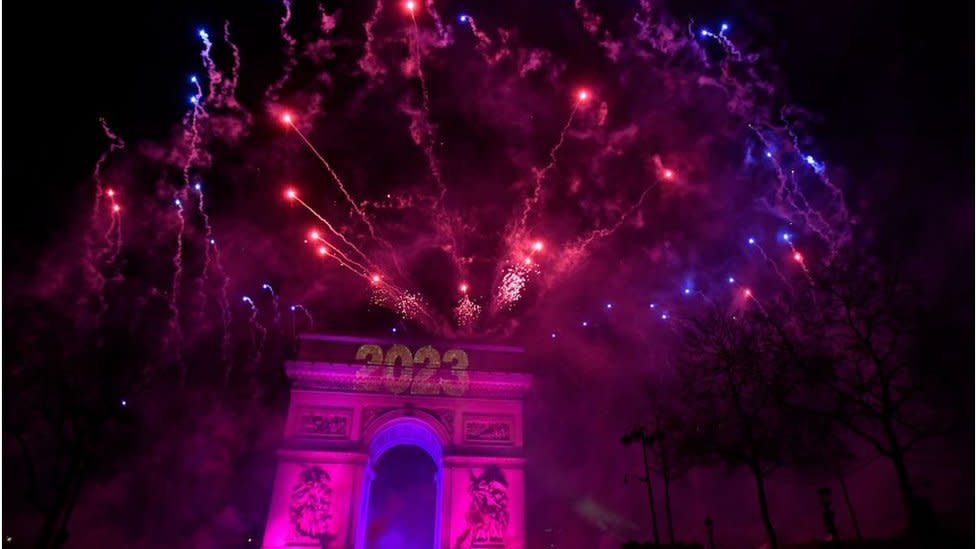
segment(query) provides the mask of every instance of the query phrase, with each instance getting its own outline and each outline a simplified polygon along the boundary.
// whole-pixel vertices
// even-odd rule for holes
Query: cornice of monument
[[[287,374],[295,389],[307,389],[340,392],[375,392],[357,389],[357,369],[363,364],[325,362],[287,361],[285,365]],[[470,398],[522,398],[531,386],[531,375],[524,373],[469,370],[468,375],[470,380],[466,395]],[[380,394],[389,394],[385,391],[374,391]]]

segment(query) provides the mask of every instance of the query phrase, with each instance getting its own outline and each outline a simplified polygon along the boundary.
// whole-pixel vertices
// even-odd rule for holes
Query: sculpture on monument
[[[466,533],[471,537],[471,547],[483,547],[502,546],[509,520],[508,501],[508,485],[503,473],[498,467],[490,466],[476,476],[471,472],[469,491],[471,498],[469,508],[465,516],[468,528]]]
[[[386,546],[431,549],[525,549],[523,418],[524,398],[532,382],[523,348],[460,341],[433,345],[423,341],[322,334],[302,334],[296,359],[286,362],[291,391],[262,549],[376,549],[380,538]],[[375,468],[386,453],[400,446],[412,446],[426,454],[435,471],[432,480],[425,468],[422,492],[393,480],[415,477],[416,469],[404,466],[395,477],[378,475]],[[383,505],[390,501],[430,507],[427,514],[405,513]],[[404,515],[424,517],[408,524],[398,519]]]
[[[300,475],[292,491],[289,509],[290,520],[295,533],[303,537],[319,539],[328,534],[328,524],[331,517],[330,511],[332,491],[329,486],[330,478],[327,472],[318,466],[305,469]]]

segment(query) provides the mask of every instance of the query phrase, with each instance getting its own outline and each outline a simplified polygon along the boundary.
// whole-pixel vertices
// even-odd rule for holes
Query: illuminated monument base
[[[362,549],[397,549],[418,547],[417,542],[383,531],[390,523],[371,516],[370,494],[379,493],[373,487],[380,458],[391,449],[404,445],[422,449],[435,464],[433,524],[426,527],[433,533],[433,549],[490,548],[525,549],[524,460],[522,456],[523,398],[531,379],[524,371],[521,348],[464,344],[444,344],[437,348],[390,340],[314,335],[303,335],[297,360],[285,365],[292,384],[290,404],[262,548],[312,547]]]

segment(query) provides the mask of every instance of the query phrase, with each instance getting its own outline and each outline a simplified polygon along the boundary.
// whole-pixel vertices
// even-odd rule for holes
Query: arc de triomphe
[[[297,360],[285,364],[292,387],[290,403],[262,548],[316,547],[364,549],[373,467],[387,450],[399,445],[413,445],[427,452],[436,466],[435,549],[488,548],[521,549],[525,548],[523,428],[523,399],[532,379],[524,370],[523,349],[513,347],[457,343],[429,344],[401,340],[306,334],[301,336]]]

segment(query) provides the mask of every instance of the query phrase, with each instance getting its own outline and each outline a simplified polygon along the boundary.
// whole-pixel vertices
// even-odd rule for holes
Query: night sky
[[[331,332],[513,342],[527,347],[539,379],[527,408],[530,506],[528,541],[535,548],[560,531],[563,547],[609,547],[646,532],[642,493],[621,480],[639,461],[618,439],[642,411],[642,388],[660,376],[676,337],[660,311],[691,316],[700,301],[727,298],[730,276],[770,293],[777,284],[767,263],[793,269],[776,239],[788,232],[810,261],[821,261],[853,235],[871,239],[884,253],[900,257],[924,304],[932,367],[963,389],[948,399],[971,400],[973,307],[973,85],[967,20],[918,3],[862,2],[584,2],[582,12],[569,1],[436,3],[443,33],[424,7],[417,20],[429,110],[416,74],[413,28],[400,3],[389,2],[373,28],[375,59],[364,58],[365,31],[373,2],[322,3],[295,0],[287,31],[297,42],[289,57],[280,29],[282,3],[252,2],[19,3],[7,5],[4,240],[4,330],[8,336],[24,306],[73,318],[67,290],[85,259],[87,233],[110,244],[121,233],[116,265],[107,267],[107,329],[138,322],[160,336],[132,356],[163,368],[188,367],[190,381],[178,418],[159,390],[149,390],[123,430],[133,437],[107,442],[112,456],[78,500],[69,546],[231,545],[261,533],[285,399],[280,372],[293,332],[311,328]],[[680,538],[700,540],[703,515],[720,516],[724,547],[755,547],[763,533],[750,506],[748,479],[716,469],[691,476],[678,494]],[[241,57],[236,106],[203,98],[202,134],[188,182],[202,182],[210,234],[198,207],[199,193],[183,186],[192,74],[208,89],[198,29],[206,28],[225,84],[233,58],[222,37],[225,20]],[[971,417],[964,437],[923,451],[923,491],[937,495],[936,510],[972,528]],[[821,532],[810,478],[787,472],[773,490],[784,540],[804,541]],[[885,467],[867,467],[851,482],[864,507],[863,527],[873,535],[890,535],[902,526]],[[290,187],[370,257],[359,276],[320,256],[307,234],[314,226],[336,242],[308,211],[282,195]],[[111,234],[106,197],[93,216],[95,163],[108,146],[99,117],[127,144],[103,164],[103,186],[118,190],[123,231]],[[296,132],[279,121],[286,111],[336,171],[378,230],[376,239]],[[25,539],[33,524],[18,491],[4,488],[5,529]],[[775,168],[794,170],[810,204],[793,210],[777,201]],[[179,299],[167,308],[181,211],[185,212]],[[216,398],[227,362],[265,367],[252,377],[244,365],[233,373],[243,390]],[[471,325],[459,322],[455,310],[466,294],[481,310]],[[492,43],[482,44],[458,15],[470,14]],[[744,242],[758,237],[774,260],[765,263]],[[164,490],[162,444],[176,464]],[[653,4],[649,35],[632,19]],[[512,273],[526,284],[514,298],[503,290]],[[421,313],[403,315],[403,302],[421,298]],[[723,74],[733,47],[747,59]],[[393,290],[380,291],[367,279],[377,272]],[[229,317],[224,326],[220,297],[225,290]],[[196,499],[191,508],[172,511],[185,498]],[[219,274],[208,238],[220,249]],[[438,202],[437,172],[447,190]],[[796,142],[778,117],[785,112]]]

